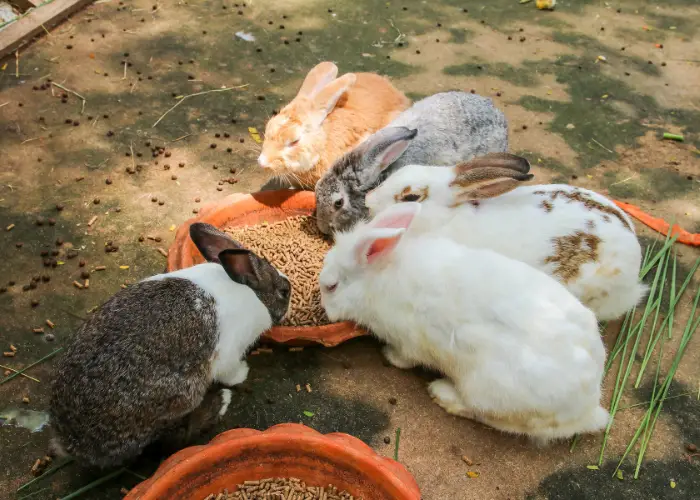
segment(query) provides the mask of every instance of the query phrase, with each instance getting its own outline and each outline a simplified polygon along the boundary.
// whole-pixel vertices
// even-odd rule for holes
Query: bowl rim
[[[152,476],[135,487],[125,499],[154,500],[167,497],[170,491],[185,478],[202,474],[209,470],[214,469],[214,465],[232,456],[244,455],[249,449],[277,451],[288,449],[299,449],[301,444],[306,450],[313,450],[314,456],[322,457],[332,464],[342,461],[351,465],[372,483],[387,486],[392,493],[396,493],[395,500],[418,500],[420,496],[419,489],[414,477],[402,464],[392,459],[381,455],[359,439],[346,433],[335,433],[323,434],[302,424],[290,423],[283,423],[271,427],[263,431],[245,428],[227,430],[214,437],[208,444],[189,447],[179,451],[164,461],[159,468],[165,468],[159,475],[157,470]]]
[[[233,211],[243,215],[251,212],[256,208],[282,208],[300,203],[306,207],[304,210],[313,211],[315,207],[315,196],[313,192],[300,190],[273,190],[238,195],[233,198],[229,197],[206,204],[196,216],[187,220],[181,224],[176,233],[175,239],[169,250],[167,271],[170,272],[195,265],[194,255],[200,254],[189,236],[189,226],[197,221],[211,224],[218,228],[225,226],[226,221],[231,219]],[[300,327],[296,326],[274,326],[264,333],[262,338],[285,344],[292,342],[317,343],[329,348],[351,339],[369,334],[365,329],[351,321],[342,321],[324,325]],[[297,205],[296,210],[302,210]]]

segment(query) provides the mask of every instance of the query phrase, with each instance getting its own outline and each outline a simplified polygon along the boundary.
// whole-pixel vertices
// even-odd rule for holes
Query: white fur
[[[474,248],[489,249],[532,266],[558,279],[602,320],[617,319],[636,305],[647,291],[638,278],[642,256],[641,247],[633,231],[626,227],[615,217],[596,210],[589,210],[581,203],[559,196],[555,200],[534,193],[541,190],[547,193],[559,190],[569,192],[578,191],[595,201],[613,208],[634,228],[629,218],[608,199],[592,191],[567,185],[526,185],[491,199],[479,200],[478,207],[466,202],[453,208],[456,192],[449,184],[455,179],[454,169],[412,165],[403,168],[388,178],[384,183],[367,195],[366,204],[373,215],[396,203],[395,197],[407,187],[413,192],[427,192],[428,196],[422,203],[423,209],[411,228],[412,235],[432,233],[447,237],[458,243]],[[570,235],[578,231],[600,237],[597,261],[582,263],[578,276],[565,283],[555,272],[556,264],[544,261],[555,251],[554,238]],[[541,204],[545,200],[552,205],[552,210],[547,213]],[[594,221],[594,226],[590,227],[587,221]]]
[[[431,384],[430,391],[436,402],[451,413],[481,421],[503,431],[528,435],[545,441],[600,430],[607,424],[608,412],[599,405],[605,353],[594,314],[554,279],[520,262],[487,250],[470,249],[443,237],[428,234],[418,238],[401,238],[397,246],[368,263],[363,263],[361,248],[374,236],[387,237],[388,231],[363,224],[351,232],[336,235],[336,244],[326,257],[320,277],[323,304],[330,320],[352,320],[367,327],[388,345],[385,352],[389,361],[403,368],[420,364],[440,371],[448,378]]]
[[[206,263],[188,268],[147,278],[147,280],[160,280],[170,278],[183,278],[192,282],[215,299],[219,336],[212,360],[211,371],[212,379],[226,385],[230,386],[242,383],[247,378],[248,366],[243,358],[247,350],[261,334],[272,326],[272,320],[268,310],[249,287],[235,282],[228,276],[222,266],[216,263]]]
[[[227,411],[232,399],[232,393],[230,389],[223,388],[225,389],[221,389],[220,393],[222,401],[222,404],[218,413],[219,416],[224,416]]]

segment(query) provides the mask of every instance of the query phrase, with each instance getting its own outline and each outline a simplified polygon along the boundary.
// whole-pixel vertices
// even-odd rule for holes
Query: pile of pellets
[[[330,323],[322,306],[318,278],[323,265],[323,259],[331,246],[325,239],[317,227],[313,217],[309,216],[295,216],[281,221],[241,227],[225,228],[232,238],[257,254],[264,257],[290,280],[292,290],[290,307],[282,324],[286,326],[317,326]]]
[[[361,497],[357,499],[352,495],[331,485],[324,487],[309,486],[299,479],[295,478],[270,478],[254,481],[247,481],[238,485],[236,491],[229,493],[227,490],[217,495],[211,494],[203,500],[363,500]]]

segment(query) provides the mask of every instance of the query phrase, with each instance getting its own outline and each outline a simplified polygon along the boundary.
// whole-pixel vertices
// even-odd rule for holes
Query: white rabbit
[[[352,320],[369,328],[378,337],[387,342],[384,356],[399,369],[422,365],[441,371],[446,377],[430,383],[429,390],[434,400],[449,413],[477,420],[503,431],[528,435],[541,441],[570,437],[574,434],[599,431],[607,425],[608,413],[600,404],[600,390],[605,354],[595,316],[557,281],[525,264],[490,251],[470,249],[446,238],[430,235],[414,238],[402,238],[421,205],[417,203],[405,203],[390,207],[369,223],[360,223],[352,232],[336,234],[336,244],[326,256],[320,279],[323,306],[331,320]]]
[[[556,278],[602,321],[618,318],[636,305],[645,294],[647,288],[638,281],[642,255],[641,248],[629,218],[608,199],[592,191],[568,185],[518,185],[529,178],[529,164],[526,159],[505,153],[496,153],[451,167],[407,166],[393,174],[381,185],[367,195],[366,203],[373,215],[392,205],[406,201],[420,201],[424,209],[413,225],[412,234],[434,232],[472,248],[484,248],[521,261]]]

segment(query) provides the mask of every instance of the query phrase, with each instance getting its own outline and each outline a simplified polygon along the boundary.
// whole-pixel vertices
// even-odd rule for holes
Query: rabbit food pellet
[[[353,496],[345,491],[338,491],[337,487],[330,485],[322,487],[309,486],[298,478],[269,478],[255,481],[246,481],[242,484],[237,485],[235,492],[229,494],[227,490],[222,493],[209,495],[203,500],[304,500],[355,500]]]
[[[314,326],[327,324],[328,320],[322,307],[318,281],[318,277],[323,266],[323,259],[330,247],[318,229],[313,218],[309,216],[298,216],[272,223],[264,223],[252,226],[225,229],[232,238],[257,254],[263,256],[290,279],[292,290],[290,308],[282,324],[288,326]]]

